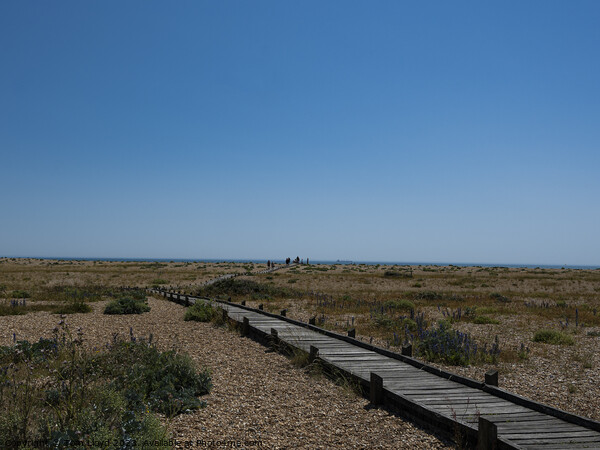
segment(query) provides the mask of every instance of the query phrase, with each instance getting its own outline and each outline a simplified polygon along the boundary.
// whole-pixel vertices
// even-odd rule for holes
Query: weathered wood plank
[[[557,441],[555,440],[568,440],[572,438],[587,437],[594,437],[600,443],[600,434],[591,430],[575,431],[567,431],[569,432],[548,430],[541,432],[520,432],[522,433],[506,432],[502,434],[509,440],[530,439],[540,439]]]

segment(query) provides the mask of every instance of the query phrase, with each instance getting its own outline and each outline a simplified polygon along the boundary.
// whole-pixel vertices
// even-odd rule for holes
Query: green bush
[[[151,410],[162,413],[169,417],[194,409],[205,406],[205,402],[201,401],[196,397],[209,393],[212,386],[210,372],[206,369],[197,374],[192,360],[186,355],[172,351],[161,352],[154,346],[137,340],[130,342],[124,341],[113,343],[111,351],[106,354],[99,364],[105,368],[104,375],[113,380],[110,384],[117,390],[126,392],[129,399],[141,406],[145,405]]]
[[[196,303],[187,309],[183,320],[188,321],[209,322],[214,319],[217,315],[217,310],[213,307],[211,303],[201,301],[197,301]]]
[[[150,307],[144,301],[140,300],[136,300],[130,297],[123,297],[109,303],[104,310],[104,314],[115,314],[119,315],[130,314],[139,314],[150,311]]]
[[[574,345],[575,342],[572,336],[559,331],[546,329],[542,329],[537,331],[534,335],[533,341],[555,345]]]
[[[25,298],[30,298],[30,294],[26,291],[22,290],[13,290],[11,294],[10,295],[11,298],[16,298],[20,299]]]
[[[504,303],[508,303],[511,302],[511,299],[500,294],[500,293],[495,292],[490,294],[490,298],[496,301]]]
[[[169,440],[167,429],[155,413],[160,413],[169,417],[206,404],[196,397],[209,393],[211,386],[210,372],[206,369],[198,372],[188,356],[174,351],[161,352],[148,340],[136,339],[131,331],[130,341],[115,339],[101,352],[91,352],[83,347],[82,333],[72,334],[62,320],[51,339],[42,339],[36,343],[21,340],[11,347],[0,347],[0,440],[4,447],[21,448],[19,442],[32,441],[45,442],[45,448],[142,448],[142,442]],[[167,444],[151,448],[170,448]]]
[[[423,291],[425,292],[414,293],[414,298],[418,300],[439,300],[443,298],[442,294],[432,291]]]
[[[414,303],[408,300],[402,299],[398,299],[400,300],[389,300],[384,303],[384,308],[386,308],[396,310],[404,310],[409,311],[413,309],[415,309],[415,307]]]
[[[271,297],[272,298],[281,298],[302,297],[302,293],[292,288],[284,288],[268,284],[264,284],[249,280],[227,279],[203,287],[196,292],[196,296],[213,298],[218,296],[233,297],[242,297],[263,298]]]
[[[487,316],[477,316],[473,319],[473,323],[478,324],[500,324],[500,321],[496,320]]]
[[[73,301],[67,302],[57,308],[54,312],[58,314],[86,313],[91,312],[92,310],[91,305],[87,304],[80,300]]]
[[[488,362],[495,362],[500,352],[497,335],[494,342],[489,349],[485,346],[482,348],[478,346],[469,334],[460,332],[453,329],[450,321],[446,319],[438,321],[438,329],[434,328],[427,330],[418,330],[418,335],[415,342],[418,355],[422,355],[426,360],[437,362],[443,362],[452,365],[459,365],[466,366],[473,362],[481,360]]]

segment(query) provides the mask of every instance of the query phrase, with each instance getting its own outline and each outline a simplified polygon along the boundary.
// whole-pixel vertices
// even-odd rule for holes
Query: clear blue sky
[[[411,1],[139,1],[22,1],[0,2],[0,255],[48,256],[192,258],[281,258],[299,256],[319,259],[600,265],[600,1],[415,2]]]

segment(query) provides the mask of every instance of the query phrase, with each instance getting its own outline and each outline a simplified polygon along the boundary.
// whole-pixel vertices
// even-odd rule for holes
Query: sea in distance
[[[339,260],[313,260],[309,258],[310,264],[325,264],[329,265],[336,264],[340,265],[355,264],[391,266],[447,266],[470,267],[495,267],[518,268],[561,269],[570,269],[593,270],[600,269],[599,265],[571,265],[565,264],[561,265],[545,264],[517,264],[452,262],[417,262],[395,261],[361,261]],[[26,258],[50,260],[103,261],[144,262],[191,262],[198,263],[202,262],[215,263],[225,262],[266,264],[267,259],[215,259],[199,258],[195,259],[185,258],[119,258],[97,257],[48,257],[26,256],[4,256],[10,258]],[[273,259],[272,261],[277,264],[285,264],[285,259]],[[306,261],[306,257],[302,260]]]

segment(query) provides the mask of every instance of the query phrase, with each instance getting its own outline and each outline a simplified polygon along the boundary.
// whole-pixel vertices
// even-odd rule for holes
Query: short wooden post
[[[489,370],[489,371],[485,373],[485,384],[498,387],[498,371],[496,370]]]
[[[190,306],[189,296],[185,296],[185,306],[188,307]]]
[[[281,309],[280,315],[284,317],[286,317],[287,311],[288,310],[284,309],[282,311]]]
[[[227,322],[228,318],[228,313],[226,309],[222,309],[222,318],[223,322]]]
[[[372,372],[370,374],[370,402],[374,405],[378,405],[383,403],[383,378],[376,374]]]
[[[355,338],[356,334],[356,332],[355,328],[349,329],[347,333],[348,337]]]
[[[316,323],[316,317],[311,317],[313,318],[309,318],[309,324],[311,325],[315,325]]]
[[[263,310],[263,306],[264,308],[263,304],[259,304],[258,307],[259,310]]]
[[[479,418],[478,433],[478,437],[477,450],[493,450],[497,449],[497,426],[492,422],[481,416]]]
[[[407,345],[403,345],[401,350],[401,354],[405,356],[412,357],[412,344],[405,344]]]
[[[249,320],[247,317],[243,317],[242,328],[242,335],[244,336],[248,336],[250,327],[249,324]]]
[[[244,306],[246,305],[246,301],[244,300],[242,300],[241,305]]]
[[[309,359],[309,363],[312,363],[318,356],[319,349],[312,345],[310,346]]]

